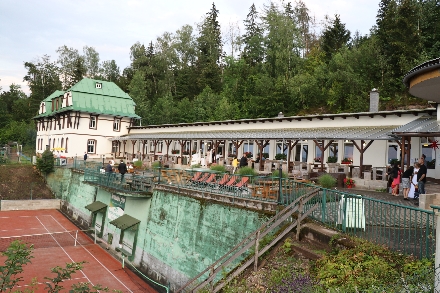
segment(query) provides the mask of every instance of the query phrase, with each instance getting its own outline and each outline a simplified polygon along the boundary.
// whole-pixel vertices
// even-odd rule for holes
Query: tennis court
[[[4,251],[13,240],[21,240],[34,246],[31,263],[25,266],[22,276],[24,281],[19,283],[20,289],[25,289],[31,282],[33,278],[37,279],[37,287],[35,292],[45,292],[45,277],[56,277],[49,269],[57,266],[64,267],[66,263],[86,261],[84,268],[73,275],[71,280],[66,280],[63,284],[64,288],[70,289],[71,284],[82,282],[89,282],[93,285],[99,284],[110,289],[115,289],[125,292],[157,292],[135,274],[126,268],[122,268],[122,264],[114,258],[82,231],[78,231],[77,227],[56,210],[38,210],[34,211],[0,211],[0,252]],[[0,261],[3,265],[5,257],[0,257]]]

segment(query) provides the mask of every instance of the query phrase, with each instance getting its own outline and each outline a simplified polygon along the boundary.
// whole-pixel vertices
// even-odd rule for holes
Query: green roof
[[[107,205],[99,201],[96,201],[84,207],[87,209],[91,212],[94,213],[98,212],[103,209],[107,207]]]
[[[46,103],[46,112],[33,118],[37,118],[51,116],[57,113],[68,111],[79,111],[88,113],[135,118],[140,118],[140,116],[136,115],[134,110],[135,104],[132,98],[126,93],[118,87],[115,83],[111,82],[85,78],[66,91],[56,91],[44,100]],[[70,92],[72,97],[69,101],[69,106],[52,112],[51,101],[66,92]],[[101,86],[97,87],[98,82]]]
[[[126,214],[125,214],[120,217],[110,222],[110,224],[111,224],[122,230],[125,230],[141,222],[137,219]]]
[[[62,95],[64,95],[65,92],[63,91],[57,90],[45,99],[42,101],[47,102],[49,102],[54,98],[58,97]]]

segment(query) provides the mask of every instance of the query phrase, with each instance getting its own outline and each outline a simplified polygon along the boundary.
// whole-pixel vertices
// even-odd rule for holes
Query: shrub
[[[333,188],[336,186],[337,180],[337,179],[328,174],[324,174],[318,178],[318,183],[324,188]]]
[[[210,166],[210,169],[216,171],[218,171],[224,173],[226,172],[226,168],[225,166],[213,164],[213,165]]]
[[[287,157],[286,154],[278,153],[277,155],[276,153],[275,159],[278,160],[286,160]]]
[[[262,157],[265,157],[263,158],[268,159],[269,158],[269,154],[267,153],[262,153]],[[260,157],[260,156],[259,152],[256,157]]]
[[[143,163],[142,162],[141,160],[136,160],[138,161],[135,161],[133,165],[135,166],[133,167],[140,168],[141,168]]]
[[[270,177],[275,178],[279,178],[279,170],[274,171],[273,173],[271,173]],[[287,173],[283,171],[282,172],[282,176],[280,177],[284,178],[288,178],[288,173]]]
[[[256,176],[257,174],[257,173],[253,168],[246,166],[245,167],[239,168],[237,173],[240,175],[244,176],[245,175]]]
[[[338,158],[335,156],[329,156],[327,160],[327,163],[336,163]]]
[[[54,158],[53,153],[49,150],[45,150],[42,155],[41,158],[37,158],[36,168],[43,174],[46,176],[48,174],[54,171]]]
[[[152,168],[154,169],[155,168],[159,168],[161,165],[159,161],[154,162],[152,164]]]
[[[202,167],[201,166],[200,164],[193,164],[195,165],[191,165],[191,169],[198,168]]]

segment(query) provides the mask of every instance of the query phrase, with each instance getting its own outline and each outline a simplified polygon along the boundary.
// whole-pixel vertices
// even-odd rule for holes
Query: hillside
[[[36,172],[34,170],[32,165],[0,165],[0,200],[26,199],[30,199],[32,194],[32,199],[49,199],[54,198],[52,191],[46,185],[43,178]]]

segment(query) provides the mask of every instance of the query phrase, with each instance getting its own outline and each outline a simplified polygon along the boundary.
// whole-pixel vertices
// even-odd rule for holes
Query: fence
[[[332,228],[354,236],[362,238],[375,243],[385,245],[394,250],[421,258],[426,257],[431,258],[435,251],[435,239],[434,235],[435,229],[434,212],[417,208],[352,194],[338,190],[319,188],[319,196],[314,197],[312,201],[305,205],[305,210],[319,202],[319,207],[310,213],[310,217]],[[158,184],[166,186],[175,186],[241,198],[246,198],[254,200],[272,202],[287,206],[318,186],[309,183],[299,182],[291,179],[275,177],[230,175],[211,171],[204,171],[160,168],[155,170],[155,175]]]

